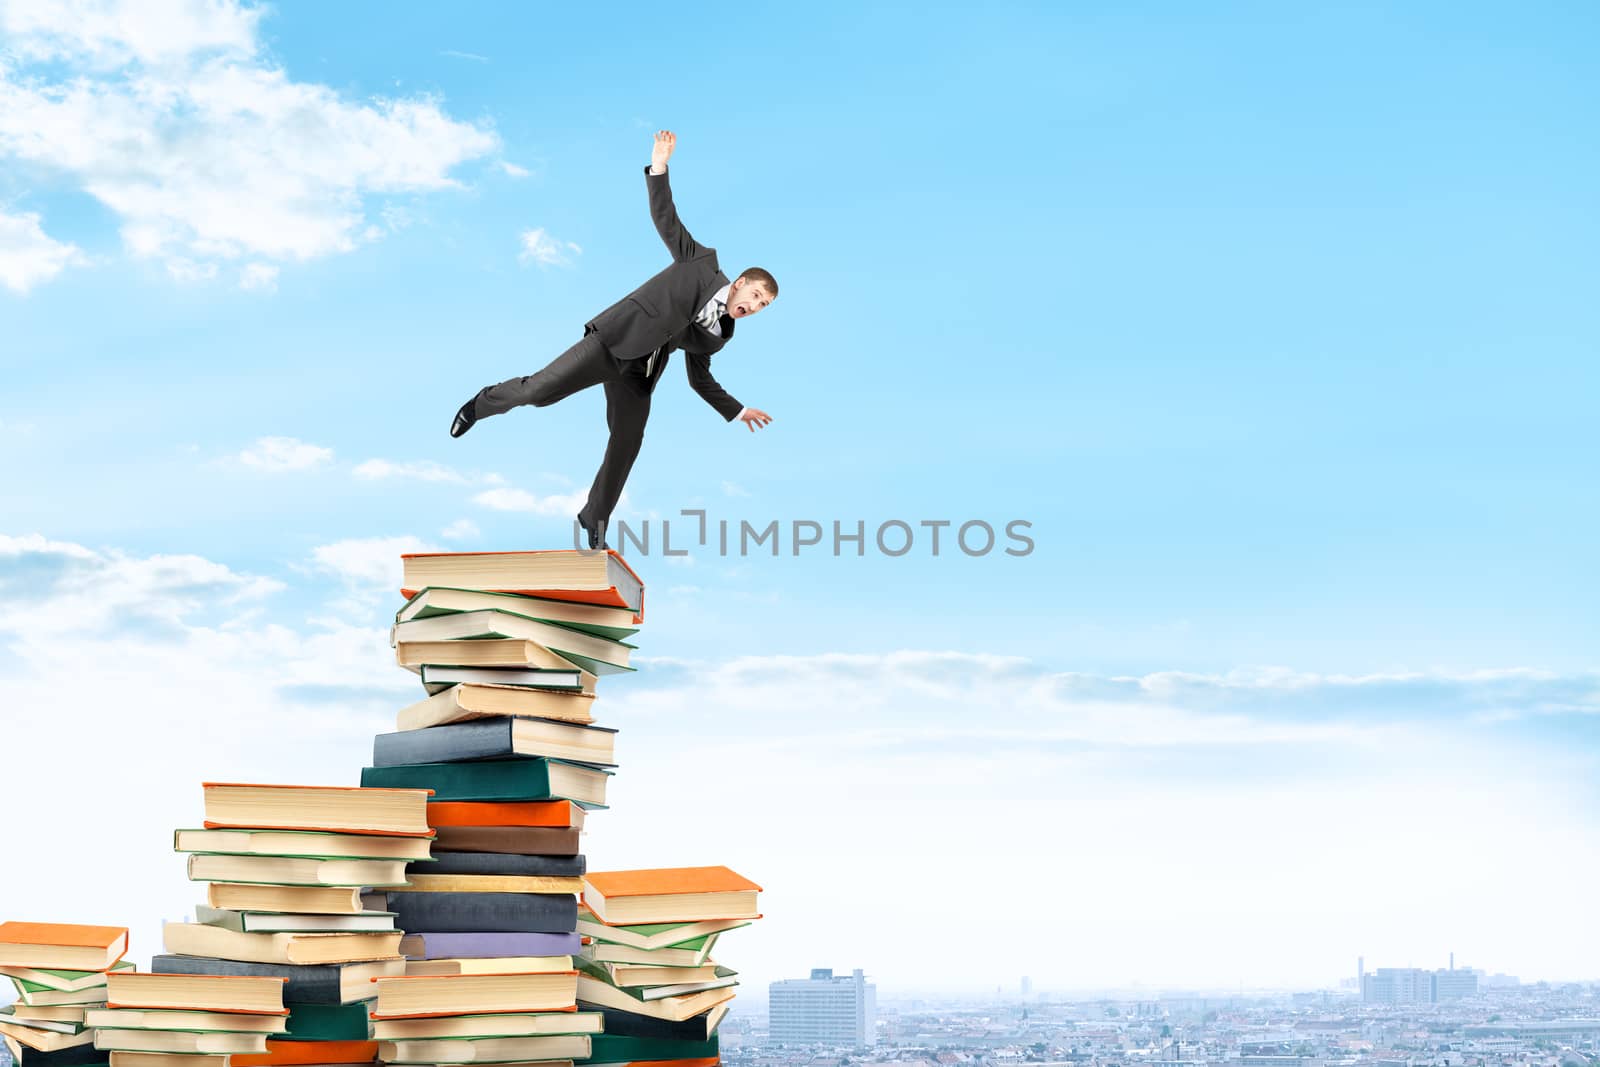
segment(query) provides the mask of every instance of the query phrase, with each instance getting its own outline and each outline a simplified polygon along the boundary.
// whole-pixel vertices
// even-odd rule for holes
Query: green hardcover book
[[[702,1041],[644,1038],[599,1033],[591,1038],[591,1055],[586,1062],[603,1063],[712,1058],[719,1056],[719,1041],[716,1035]]]
[[[180,828],[174,831],[174,851],[182,853],[315,859],[320,860],[402,860],[406,862],[428,862],[431,858],[429,839],[381,836],[320,831]]]
[[[637,1001],[648,1002],[738,986],[737,972],[730,968],[720,966],[716,968],[717,978],[710,981],[673,985],[622,987],[617,986],[605,966],[581,957],[574,958],[573,965],[580,975],[586,975]],[[580,999],[584,996],[580,985]]]
[[[35,984],[12,978],[10,980],[17,990],[19,1001],[24,1005],[33,1007],[94,1005],[105,1002],[106,988],[104,984],[71,991],[60,991],[45,987],[25,988]]]
[[[631,622],[632,614],[630,610],[547,599],[520,594],[446,587],[429,587],[421,590],[396,612],[395,623],[487,609],[499,610],[620,642],[638,631],[638,627]]]
[[[539,758],[512,759],[448,763],[429,763],[363,768],[360,781],[361,787],[402,788],[425,788],[434,790],[433,801],[515,802],[565,798],[587,809],[605,808],[605,787],[611,772],[562,760]]]
[[[76,1035],[82,1033],[85,1028],[83,1021],[71,1022],[36,1019],[20,1019],[15,1016],[13,1007],[9,1005],[0,1009],[0,1022],[31,1029],[65,1035]]]
[[[596,938],[582,947],[582,955],[591,961],[666,966],[701,966],[707,961],[719,935],[713,934],[696,938],[677,947],[642,949]]]
[[[105,985],[105,972],[18,967],[4,967],[0,972],[13,979],[20,989],[28,992],[55,991],[70,992]],[[109,970],[116,971],[133,970],[135,965],[130,961],[123,960],[113,965]]]
[[[637,647],[629,643],[575,630],[569,627],[497,608],[479,610],[398,622],[392,633],[394,642],[491,640],[496,639],[532,640],[560,656],[597,675],[630,671],[629,654]]]
[[[338,1004],[315,1004],[289,1003],[288,1030],[280,1039],[288,1041],[371,1041],[370,1003]]]
[[[666,948],[699,947],[706,937],[751,925],[751,920],[721,920],[612,926],[600,923],[586,907],[580,906],[577,932],[596,940],[648,950]]]

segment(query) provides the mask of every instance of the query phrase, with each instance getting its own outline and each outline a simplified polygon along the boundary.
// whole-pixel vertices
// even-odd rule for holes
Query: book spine
[[[576,955],[582,947],[577,933],[440,932],[408,936],[402,943],[402,949],[409,957],[422,959],[471,958],[477,959],[524,956],[549,956]]]
[[[569,933],[575,930],[577,914],[576,897],[565,894],[486,893],[412,893],[393,893],[389,897],[390,910],[396,912],[396,926],[409,932],[522,932]]]
[[[604,1019],[603,1034],[626,1037],[680,1041],[703,1041],[707,1038],[705,1017],[699,1016],[680,1022],[665,1020],[606,1007],[600,1009]]]
[[[348,1004],[323,1004],[291,1003],[286,1032],[281,1039],[291,1041],[367,1041],[371,1039],[371,1028],[369,1014],[370,1005],[364,1003]]]
[[[578,829],[535,827],[466,827],[444,826],[438,828],[433,848],[445,851],[560,856],[575,855],[581,845]]]
[[[719,1055],[719,1042],[716,1036],[699,1040],[681,1040],[665,1038],[648,1038],[611,1034],[610,1032],[591,1036],[591,1059],[598,1062],[617,1062],[651,1060],[670,1060],[711,1058]]]
[[[435,790],[434,801],[466,801],[511,802],[554,799],[550,791],[548,762],[541,758],[516,758],[474,763],[428,763],[362,768],[361,780],[362,787],[429,788]]]
[[[586,859],[583,855],[563,856],[517,855],[491,852],[446,851],[434,853],[433,861],[407,864],[406,875],[453,874],[473,874],[515,876],[541,876],[574,877],[583,875],[586,871]]]
[[[339,970],[334,966],[258,964],[204,957],[171,954],[152,957],[151,972],[158,974],[214,975],[227,976],[267,976],[287,979],[283,994],[285,1003],[338,1004],[342,1001]]]
[[[459,762],[469,760],[514,755],[511,720],[507,718],[490,718],[450,725],[432,727],[427,729],[378,734],[374,739],[373,762],[374,767],[391,767],[409,764]]]

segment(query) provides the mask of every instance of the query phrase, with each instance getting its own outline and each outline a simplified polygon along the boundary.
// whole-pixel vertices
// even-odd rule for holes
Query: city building
[[[1362,1001],[1371,1004],[1411,1004],[1431,1002],[1432,994],[1429,972],[1418,968],[1380,968],[1372,974],[1362,976]]]
[[[1430,971],[1419,968],[1378,968],[1375,973],[1362,976],[1361,993],[1363,1002],[1370,1004],[1416,1004],[1448,1002],[1478,996],[1481,973],[1471,968],[1453,968]]]
[[[1437,971],[1431,976],[1432,1002],[1437,1003],[1468,998],[1478,995],[1480,974],[1476,971],[1471,969]]]
[[[770,1041],[777,1044],[819,1044],[860,1048],[871,1047],[875,1042],[876,988],[867,982],[861,969],[855,969],[850,976],[835,976],[830,968],[813,969],[809,978],[777,981],[769,985],[769,1023]]]

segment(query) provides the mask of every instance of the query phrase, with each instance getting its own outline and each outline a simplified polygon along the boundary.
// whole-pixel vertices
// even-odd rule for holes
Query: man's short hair
[[[778,285],[771,273],[761,267],[750,267],[740,272],[739,276],[750,282],[762,284],[767,291],[770,298],[775,299],[778,294]]]

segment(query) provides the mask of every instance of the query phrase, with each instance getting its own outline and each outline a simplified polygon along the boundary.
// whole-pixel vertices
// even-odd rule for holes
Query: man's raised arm
[[[695,241],[680,221],[673,202],[667,171],[667,163],[675,148],[675,135],[670,131],[662,130],[655,135],[651,163],[647,171],[647,183],[651,215],[658,232],[676,262],[694,258],[705,250]]]

